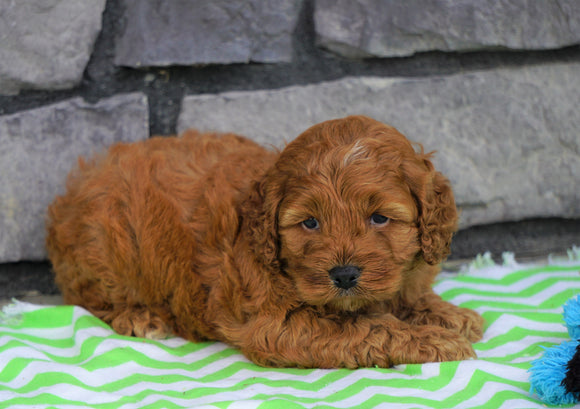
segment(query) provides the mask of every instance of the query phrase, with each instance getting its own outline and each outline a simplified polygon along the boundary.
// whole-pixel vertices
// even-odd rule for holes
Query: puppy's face
[[[283,190],[277,211],[279,258],[286,273],[293,278],[298,293],[303,301],[315,305],[325,305],[344,310],[356,310],[374,302],[388,299],[400,291],[404,274],[411,269],[421,255],[424,241],[431,241],[422,231],[421,223],[422,201],[421,196],[426,197],[425,190],[433,187],[432,168],[425,164],[426,155],[416,154],[409,142],[394,129],[366,118],[356,117],[312,128],[287,147],[281,155],[277,168],[283,176]]]
[[[320,173],[291,179],[279,212],[280,254],[287,271],[293,278],[301,298],[310,304],[329,304],[342,309],[356,309],[370,302],[388,298],[399,290],[402,273],[414,259],[420,249],[417,224],[417,208],[410,192],[394,173],[379,169],[376,162],[369,158],[361,158],[347,163],[321,164],[319,168]],[[362,144],[351,149],[366,149]],[[340,154],[335,159],[341,161]]]

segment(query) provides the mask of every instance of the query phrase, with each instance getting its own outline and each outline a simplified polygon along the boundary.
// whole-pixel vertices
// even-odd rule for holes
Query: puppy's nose
[[[352,265],[336,266],[329,270],[329,274],[336,287],[343,289],[348,289],[356,286],[359,277],[361,273],[361,271],[359,267]]]

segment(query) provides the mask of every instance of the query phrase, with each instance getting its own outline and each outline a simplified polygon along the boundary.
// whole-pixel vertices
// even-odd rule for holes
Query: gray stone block
[[[580,43],[580,0],[546,0],[538,1],[518,0],[496,1],[468,0],[356,0],[316,0],[314,19],[318,41],[320,45],[347,57],[380,57],[407,56],[418,52],[431,50],[462,51],[496,48],[513,49],[552,49]]]
[[[23,260],[41,260],[45,258],[44,242],[46,209],[57,194],[63,193],[67,174],[76,164],[78,155],[90,155],[117,141],[134,141],[149,137],[147,100],[145,95],[136,93],[121,95],[92,104],[77,98],[49,106],[0,117],[0,262],[9,262]]]
[[[580,218],[580,116],[577,111],[580,101],[580,63],[542,65],[516,69],[502,69],[432,78],[348,78],[333,82],[265,91],[232,92],[216,95],[187,96],[184,100],[177,128],[195,127],[202,130],[233,131],[250,137],[263,144],[283,145],[284,141],[290,141],[308,127],[321,121],[353,114],[365,114],[395,126],[411,140],[422,143],[427,151],[437,150],[435,165],[452,180],[458,204],[462,209],[461,226],[553,216]]]
[[[126,27],[117,44],[115,60],[116,64],[130,67],[206,64],[246,63],[250,61],[269,63],[290,61],[292,56],[292,35],[297,19],[302,0],[254,0],[242,1],[220,0],[180,0],[168,2],[160,0],[123,0],[126,7]]]
[[[81,81],[83,72],[88,62],[97,36],[101,28],[101,15],[105,6],[105,0],[80,1],[76,0],[18,0],[18,1],[0,1],[0,94],[9,95],[18,93],[22,89],[60,89],[71,88]]]

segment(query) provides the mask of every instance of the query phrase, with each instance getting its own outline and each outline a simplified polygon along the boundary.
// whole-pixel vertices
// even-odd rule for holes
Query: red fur
[[[202,134],[189,130],[180,137],[155,138],[134,144],[118,144],[88,162],[80,160],[78,169],[70,175],[66,194],[57,198],[49,209],[47,246],[57,281],[67,303],[82,305],[122,334],[157,338],[173,333],[193,341],[218,340],[234,345],[257,364],[269,366],[330,367],[389,366],[395,364],[464,359],[476,356],[470,344],[481,337],[483,320],[474,312],[445,303],[430,288],[438,269],[437,264],[448,254],[451,237],[456,228],[457,214],[449,182],[434,169],[427,154],[416,152],[404,136],[391,127],[361,116],[324,122],[309,129],[279,153],[269,151],[248,140],[232,134]],[[328,270],[341,265],[357,265],[362,271],[356,286],[346,291],[334,286]],[[306,230],[301,222],[314,216],[321,223],[318,230]],[[391,218],[386,225],[373,225],[370,218],[375,212]]]

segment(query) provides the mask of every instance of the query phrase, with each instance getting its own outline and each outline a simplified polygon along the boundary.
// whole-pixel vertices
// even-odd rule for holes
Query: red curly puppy
[[[89,162],[79,161],[79,169],[69,177],[67,194],[57,198],[49,210],[47,247],[65,302],[83,306],[122,334],[154,338],[175,334],[193,341],[220,340],[238,348],[259,366],[349,368],[465,359],[475,356],[471,343],[481,338],[483,321],[475,312],[446,303],[430,287],[439,269],[437,264],[447,256],[458,216],[449,182],[432,167],[428,154],[416,153],[409,141],[397,130],[366,117],[358,116],[324,122],[307,130],[280,153],[271,152],[242,137],[231,134],[202,134],[189,130],[180,137],[156,138],[133,144],[119,144]]]

